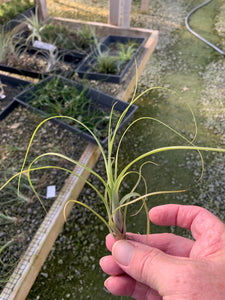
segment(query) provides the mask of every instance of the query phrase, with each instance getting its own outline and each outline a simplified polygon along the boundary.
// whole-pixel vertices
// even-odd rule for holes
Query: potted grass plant
[[[99,139],[102,145],[107,144],[108,126],[110,117],[110,113],[113,106],[115,107],[111,120],[111,125],[113,129],[120,116],[127,107],[127,103],[101,92],[60,76],[50,76],[39,83],[26,89],[15,97],[16,101],[30,108],[36,112],[49,116],[65,115],[79,120],[82,123],[75,123],[69,119],[62,120],[55,119],[54,121],[71,131],[78,133],[89,140],[89,141],[96,142],[96,141],[87,129],[80,124],[85,124]],[[134,113],[137,108],[134,104],[129,108],[123,122],[127,121],[130,116]]]
[[[135,57],[137,56],[143,45],[145,40],[144,38],[131,37],[115,36],[109,35],[102,43],[97,41],[95,43],[95,47],[93,51],[80,65],[77,70],[78,74],[81,78],[85,78],[89,79],[100,80],[106,82],[120,83],[127,72],[129,68],[134,62]]]

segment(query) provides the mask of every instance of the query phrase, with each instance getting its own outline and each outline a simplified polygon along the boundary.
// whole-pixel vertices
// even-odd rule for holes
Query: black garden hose
[[[197,33],[192,29],[191,28],[189,24],[189,19],[192,14],[200,8],[211,2],[213,0],[208,0],[203,3],[199,5],[190,11],[188,15],[186,16],[185,21],[186,28],[194,35],[201,40],[218,52],[223,55],[225,56],[225,52],[220,49],[216,46],[207,40]]]

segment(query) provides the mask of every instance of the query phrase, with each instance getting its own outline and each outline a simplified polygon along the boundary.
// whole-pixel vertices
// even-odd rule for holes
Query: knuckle
[[[158,269],[158,263],[160,259],[161,255],[160,251],[156,249],[151,249],[143,255],[139,265],[140,273],[140,278],[141,282],[150,283],[154,275],[154,271],[157,267]]]

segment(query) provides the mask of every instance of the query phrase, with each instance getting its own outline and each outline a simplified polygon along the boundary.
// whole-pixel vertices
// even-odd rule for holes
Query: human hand
[[[117,241],[110,235],[107,236],[106,241],[107,248],[112,252],[112,256],[108,256],[104,257],[100,260],[100,264],[104,272],[111,275],[105,282],[106,287],[113,295],[129,296],[137,300],[157,300],[161,299],[168,300],[220,300],[225,299],[225,225],[215,216],[203,208],[195,206],[186,206],[170,204],[156,207],[150,210],[149,215],[151,221],[158,225],[174,225],[191,230],[193,237],[195,241],[169,233],[145,235],[129,234],[129,240],[123,240]]]

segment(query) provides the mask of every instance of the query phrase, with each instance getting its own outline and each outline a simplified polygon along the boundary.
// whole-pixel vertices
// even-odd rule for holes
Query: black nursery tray
[[[29,35],[28,31],[24,31],[22,32],[21,32],[15,36],[15,40],[18,40],[19,42],[17,45],[20,47],[24,45],[25,45],[24,48],[27,48],[27,52],[31,54],[37,54],[41,56],[43,56],[42,52],[47,52],[48,50],[47,46],[45,49],[44,45],[50,45],[52,44],[44,43],[43,44],[43,48],[40,48],[33,46],[31,42],[27,45],[26,41]],[[84,53],[79,52],[74,50],[70,50],[57,47],[60,59],[61,60],[67,63],[70,63],[76,65],[81,62],[87,54],[86,52]]]
[[[61,74],[66,77],[70,77],[74,73],[76,68],[80,61],[80,60],[74,63],[74,59],[73,57],[68,55],[67,59],[69,62],[69,58],[72,61],[70,65],[71,65],[71,68],[69,70],[65,71],[58,70],[47,73],[45,72],[38,72],[30,70],[23,69],[5,65],[4,64],[0,64],[0,70],[13,74],[17,74],[23,76],[25,76],[33,78],[37,78],[42,79],[48,77],[52,74]]]
[[[134,62],[135,58],[138,54],[141,49],[142,48],[145,41],[145,38],[130,37],[124,36],[118,36],[110,35],[101,43],[100,47],[101,51],[105,51],[110,48],[110,45],[114,43],[119,43],[126,44],[130,42],[133,42],[139,44],[139,46],[136,51],[132,58],[124,67],[121,71],[120,74],[114,75],[116,74],[110,74],[100,73],[94,72],[90,70],[90,66],[91,66],[95,63],[96,59],[96,50],[93,51],[79,66],[77,70],[77,72],[80,78],[92,79],[96,80],[100,80],[104,82],[120,83],[130,67]]]
[[[114,110],[120,114],[129,106],[129,103],[123,101],[102,92],[96,90],[92,88],[87,87],[77,82],[68,79],[61,76],[56,76],[60,81],[61,86],[62,84],[62,90],[64,85],[73,86],[78,90],[86,95],[90,100],[91,98],[91,103],[98,107],[98,109],[106,111],[110,114],[112,108],[114,105]],[[44,86],[49,83],[54,76],[50,76],[37,84],[33,86],[28,88],[15,97],[15,101],[39,114],[46,116],[48,114],[44,110],[44,106],[42,110],[33,107],[29,102],[35,98],[35,94],[40,87]],[[93,143],[96,143],[96,141],[92,135],[79,129],[72,125],[66,123],[56,118],[51,120],[64,128],[65,128],[73,132],[78,134]],[[138,107],[135,105],[130,105],[130,106],[123,120],[120,125],[120,127],[123,126],[134,113]],[[108,138],[105,136],[100,139],[100,143],[104,146],[107,142]],[[17,103],[13,103],[12,105],[13,109]]]
[[[13,77],[1,74],[0,75],[0,79],[3,85],[4,93],[6,97],[4,99],[0,99],[0,112],[12,102],[14,97],[26,87],[32,83],[29,81]]]
[[[27,76],[33,78],[44,78],[49,76],[49,74],[43,73],[41,73],[33,71],[22,69],[17,68],[9,66],[2,64],[0,64],[0,70],[13,74],[19,74],[17,75]]]

